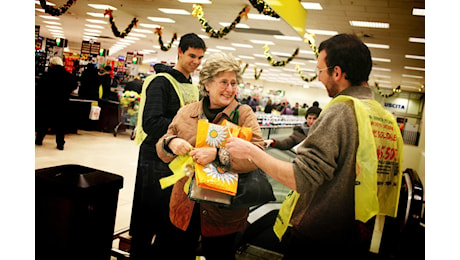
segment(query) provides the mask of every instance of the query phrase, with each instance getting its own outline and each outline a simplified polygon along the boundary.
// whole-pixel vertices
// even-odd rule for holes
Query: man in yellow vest
[[[340,34],[332,37],[320,44],[317,65],[317,77],[325,86],[329,95],[333,99],[324,109],[310,130],[305,142],[298,148],[296,157],[292,163],[276,159],[249,143],[237,138],[231,138],[226,146],[232,157],[249,159],[274,179],[292,189],[283,203],[274,226],[274,233],[288,245],[284,253],[285,259],[343,259],[347,257],[364,258],[369,249],[375,216],[396,216],[402,172],[403,141],[394,117],[373,99],[372,92],[367,83],[372,66],[370,51],[365,44],[354,35]]]
[[[182,35],[178,48],[178,57],[177,64],[173,67],[160,64],[154,66],[156,74],[147,77],[143,83],[136,132],[135,142],[140,145],[130,227],[130,233],[132,237],[130,255],[131,259],[152,259],[160,254],[159,250],[172,250],[168,247],[174,245],[161,245],[162,236],[172,235],[174,228],[169,219],[169,204],[172,187],[162,190],[159,183],[159,179],[172,174],[167,164],[158,158],[155,146],[159,138],[165,134],[170,123],[180,108],[199,99],[199,90],[197,86],[192,84],[191,75],[200,65],[206,49],[204,41],[194,33]]]

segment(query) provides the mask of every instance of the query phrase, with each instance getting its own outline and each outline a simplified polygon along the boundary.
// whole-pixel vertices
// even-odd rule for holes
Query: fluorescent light
[[[372,60],[374,61],[387,62],[391,62],[391,59],[383,58],[374,58],[373,56]]]
[[[92,8],[105,10],[107,9],[116,10],[118,9],[112,6],[103,4],[88,4],[88,6],[92,7]]]
[[[60,18],[59,17],[44,15],[40,15],[41,18],[52,20],[60,20]]]
[[[52,6],[57,6],[55,4],[47,1],[45,1],[47,5]],[[40,1],[36,0],[38,1],[35,1],[36,6],[37,5],[40,5]]]
[[[221,52],[223,51],[211,48],[207,48],[206,51],[207,52]]]
[[[384,71],[391,72],[391,69],[386,68],[374,67],[373,66],[372,70],[379,71]]]
[[[406,53],[405,58],[415,59],[424,60],[425,60],[425,56],[411,55],[407,55]]]
[[[368,43],[364,43],[366,44],[368,48],[373,48],[388,49],[390,48],[390,46],[385,44],[380,44]]]
[[[43,21],[44,23],[54,25],[63,25],[59,22],[49,21]]]
[[[300,37],[296,36],[292,36],[276,35],[272,35],[277,39],[282,40],[297,41],[302,41],[302,39]]]
[[[418,85],[421,83],[414,81],[412,81],[402,80],[403,83],[414,84],[418,84]]]
[[[325,35],[332,36],[339,34],[338,33],[337,31],[321,30],[311,29],[307,29],[306,31],[311,34],[321,35]]]
[[[61,34],[65,33],[61,30],[59,29],[48,29],[48,31],[55,33],[63,33]]]
[[[236,49],[232,47],[222,46],[216,46],[217,49],[226,50],[236,51]]]
[[[243,44],[235,43],[230,44],[236,47],[245,48],[253,48],[253,46],[248,44]]]
[[[276,21],[278,21],[281,19],[277,18],[262,14],[256,14],[248,13],[248,17],[249,19],[258,20]]]
[[[413,70],[421,71],[425,71],[425,68],[415,67],[408,66],[404,66],[404,69]]]
[[[349,21],[350,25],[353,26],[358,27],[375,28],[380,28],[387,29],[391,26],[390,25],[389,23],[376,22],[360,21]]]
[[[402,74],[403,77],[414,78],[422,79],[424,77],[422,76],[410,75],[406,74]]]
[[[178,0],[179,2],[184,3],[202,4],[212,4],[211,0]]]
[[[150,20],[156,22],[172,23],[175,23],[175,21],[169,18],[157,17],[146,17]]]
[[[295,61],[291,61],[290,64],[299,65],[305,65],[305,63],[303,62]]]
[[[140,23],[139,25],[146,28],[150,28],[154,29],[152,28],[158,28],[162,26],[155,24],[150,24]]]
[[[154,50],[145,49],[140,52],[147,54],[153,54],[158,52]]]
[[[320,3],[310,2],[301,2],[301,5],[305,8],[303,9],[312,10],[323,10],[323,9]]]
[[[391,78],[391,76],[385,75],[374,75],[375,78]]]
[[[190,15],[190,12],[187,11],[183,9],[179,9],[163,8],[158,8],[158,10],[164,13],[170,14],[185,15]]]
[[[300,50],[299,53],[304,54],[310,54],[314,55],[315,53],[313,51],[309,50]]]
[[[102,13],[89,12],[85,13],[90,16],[102,18],[104,18],[104,14]]]
[[[253,55],[253,56],[261,58],[265,58],[267,57],[263,54],[256,53],[254,54]]]
[[[101,24],[108,24],[108,22],[103,20],[93,19],[87,19],[85,20],[92,23]]]
[[[264,44],[269,45],[273,45],[275,44],[271,41],[257,40],[250,40],[250,42],[257,44],[262,44],[266,45]]]
[[[419,38],[413,37],[409,37],[409,42],[420,43],[425,43],[425,38]]]
[[[417,16],[425,16],[425,9],[417,8],[413,8],[412,13],[412,15]]]

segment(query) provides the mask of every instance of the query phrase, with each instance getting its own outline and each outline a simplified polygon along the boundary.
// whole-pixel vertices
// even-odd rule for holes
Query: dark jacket
[[[271,147],[276,148],[282,150],[288,150],[292,148],[296,145],[303,141],[307,136],[308,135],[309,127],[303,126],[296,126],[293,128],[293,132],[289,137],[280,140],[272,139],[274,141],[271,145]]]
[[[99,98],[99,87],[101,83],[101,81],[98,74],[98,71],[93,64],[88,64],[88,65],[81,75],[80,82],[81,82],[78,93],[78,96],[83,99],[94,100],[98,100]]]
[[[150,82],[148,86],[142,86],[145,88],[145,103],[142,118],[142,127],[147,136],[140,145],[132,211],[130,229],[130,234],[145,237],[145,233],[151,236],[156,233],[158,229],[166,226],[169,221],[169,201],[172,187],[161,190],[159,183],[159,179],[172,174],[167,164],[160,160],[158,157],[155,146],[159,138],[165,134],[169,125],[176,114],[180,107],[180,101],[174,88],[166,77],[157,77]],[[187,78],[180,72],[168,66],[157,63],[154,67],[157,73],[164,72],[168,73],[174,77],[179,83],[191,83],[191,78]],[[150,237],[149,242],[151,241],[152,237]]]
[[[67,105],[68,105],[71,92],[77,88],[77,79],[62,66],[55,65],[48,68],[48,72],[44,73],[38,81],[35,92],[36,100],[36,106],[37,114],[44,113],[44,116],[48,117],[52,115],[60,115],[64,113]]]

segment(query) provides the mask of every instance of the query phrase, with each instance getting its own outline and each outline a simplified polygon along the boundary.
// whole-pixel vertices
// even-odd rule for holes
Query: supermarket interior
[[[139,146],[134,142],[140,96],[143,80],[154,73],[154,64],[176,65],[177,51],[181,35],[193,32],[203,39],[207,48],[203,60],[210,54],[217,52],[231,53],[240,63],[243,79],[237,88],[236,98],[241,101],[250,97],[257,101],[256,114],[264,139],[289,137],[294,127],[305,123],[305,106],[310,107],[315,101],[324,108],[331,100],[324,86],[317,78],[318,47],[321,42],[339,33],[355,34],[368,46],[372,56],[372,69],[368,83],[375,99],[395,117],[404,139],[403,169],[414,186],[420,185],[423,189],[417,202],[422,204],[420,212],[413,213],[423,230],[423,256],[431,256],[430,242],[438,244],[427,236],[425,249],[425,217],[426,181],[429,177],[425,158],[427,114],[425,93],[428,80],[425,71],[426,35],[425,0],[380,0],[376,1],[356,0],[281,1],[271,0],[136,0],[130,1],[50,0],[35,0],[35,61],[34,66],[35,84],[49,70],[51,57],[60,57],[66,70],[76,77],[80,87],[82,74],[89,65],[99,70],[110,68],[110,94],[104,99],[94,99],[80,95],[78,86],[71,94],[65,138],[65,150],[56,149],[55,134],[51,128],[42,145],[36,145],[30,156],[37,178],[29,184],[32,190],[43,190],[42,184],[49,189],[57,184],[47,177],[38,177],[37,173],[55,174],[56,168],[67,166],[83,168],[61,170],[106,173],[113,178],[111,215],[99,224],[111,232],[110,246],[103,254],[111,259],[129,259],[129,229],[139,150]],[[68,223],[45,223],[62,232],[71,232],[74,219],[71,210],[72,198],[53,198],[54,204],[43,210],[36,208],[39,202],[32,203],[31,215],[45,214],[45,218],[56,211],[65,211]],[[271,210],[279,208],[289,189],[269,177],[277,200],[251,210],[248,221],[253,222]],[[236,259],[281,259],[283,255],[249,242],[237,252]],[[285,115],[276,109],[268,115],[263,111],[269,98],[275,104],[288,104],[295,109],[295,114]],[[96,230],[94,238],[70,239],[75,246],[70,248],[84,252],[88,243],[107,245],[108,241],[95,241],[98,235]],[[266,152],[278,159],[292,161],[296,155],[295,151],[267,148]],[[34,112],[25,120],[28,129],[34,127]],[[31,148],[30,129],[21,135],[28,136],[23,147]],[[198,83],[199,68],[191,74],[192,82]],[[31,239],[37,241],[50,238],[36,233]],[[38,254],[48,254],[47,250],[36,248]],[[408,211],[414,194],[410,193]],[[66,243],[55,240],[57,247]],[[442,101],[431,106],[444,106]],[[450,243],[445,243],[443,247],[449,248]],[[35,244],[35,248],[47,244]]]

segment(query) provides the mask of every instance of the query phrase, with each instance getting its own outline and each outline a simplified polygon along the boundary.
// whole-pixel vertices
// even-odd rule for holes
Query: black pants
[[[177,228],[171,233],[163,236],[160,233],[157,237],[153,246],[154,255],[154,259],[186,259],[195,260],[197,255],[205,256],[206,260],[235,260],[235,250],[233,246],[237,233],[233,233],[228,235],[213,237],[205,237],[201,235],[200,212],[200,208],[198,203],[196,203],[194,208],[192,217],[188,229],[184,231]]]
[[[152,244],[155,234],[157,237],[161,234],[172,234],[175,228],[170,221],[169,216],[169,203],[172,190],[172,186],[162,190],[158,180],[171,173],[167,167],[163,162],[145,159],[150,158],[148,154],[153,151],[147,151],[147,154],[141,153],[139,157],[134,194],[130,227],[131,243],[130,258],[134,260],[155,259]]]
[[[55,124],[50,128],[55,132],[56,138],[56,142],[57,146],[63,146],[65,142],[65,126],[57,124]],[[45,124],[41,124],[36,127],[36,133],[37,131],[36,138],[36,143],[42,143],[44,139],[44,138],[48,132],[49,125]]]

